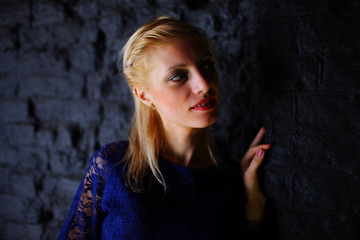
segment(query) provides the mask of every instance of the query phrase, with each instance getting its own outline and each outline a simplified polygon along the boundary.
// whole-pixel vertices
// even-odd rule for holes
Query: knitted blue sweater
[[[166,193],[161,185],[154,181],[150,188],[140,193],[133,192],[124,183],[124,165],[118,163],[122,160],[129,142],[122,141],[109,144],[94,153],[90,160],[89,165],[76,193],[71,207],[58,239],[104,239],[108,240],[129,239],[241,239],[244,223],[242,210],[244,205],[241,183],[238,165],[234,163],[225,164],[220,167],[214,167],[206,169],[196,169],[179,166],[162,157],[159,158],[160,169],[163,174],[167,187]]]

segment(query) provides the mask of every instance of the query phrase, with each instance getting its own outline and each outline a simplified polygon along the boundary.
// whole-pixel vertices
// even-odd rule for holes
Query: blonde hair
[[[166,189],[166,184],[159,168],[158,159],[161,152],[166,152],[168,147],[164,130],[161,119],[157,111],[141,102],[136,96],[134,96],[135,110],[129,135],[129,146],[123,160],[126,164],[126,171],[125,182],[133,191],[138,192],[143,190],[143,180],[149,173]],[[151,52],[155,47],[160,46],[176,39],[183,38],[194,38],[199,40],[206,44],[213,58],[215,58],[215,52],[213,46],[205,33],[200,29],[179,20],[166,16],[162,16],[153,21],[146,24],[139,28],[129,39],[121,51],[123,59],[123,72],[131,90],[135,88],[146,89],[148,88],[146,77],[151,69]],[[205,129],[208,142],[208,147],[209,153],[214,163],[218,162],[215,152],[215,147],[209,129]]]

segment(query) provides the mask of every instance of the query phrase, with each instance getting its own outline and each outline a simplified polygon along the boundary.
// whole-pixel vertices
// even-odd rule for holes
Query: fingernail
[[[261,157],[263,155],[264,151],[262,148],[260,148],[257,153],[258,156]]]

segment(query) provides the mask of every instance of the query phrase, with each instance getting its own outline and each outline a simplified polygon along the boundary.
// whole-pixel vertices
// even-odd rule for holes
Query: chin
[[[215,118],[209,119],[205,121],[199,122],[197,125],[196,123],[197,127],[195,128],[205,128],[210,126],[214,124],[215,122],[216,124],[217,118],[216,116]]]

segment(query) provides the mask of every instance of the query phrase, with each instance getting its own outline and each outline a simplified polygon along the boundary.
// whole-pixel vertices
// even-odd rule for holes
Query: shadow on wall
[[[268,201],[267,215],[265,223],[268,231],[280,239],[358,239],[359,212],[360,192],[352,186],[359,185],[359,151],[358,138],[359,128],[359,54],[359,30],[359,4],[354,1],[346,1],[341,4],[336,1],[304,2],[272,1],[258,6],[259,20],[258,34],[261,42],[259,52],[260,75],[258,81],[261,91],[259,104],[265,125],[269,127],[265,141],[273,144],[261,171],[263,176],[262,182]]]
[[[287,191],[292,187],[288,185],[283,186],[275,184],[273,179],[286,178],[278,172],[283,162],[288,162],[290,158],[288,152],[284,151],[280,145],[286,145],[285,149],[291,148],[291,142],[285,142],[281,134],[294,131],[293,121],[294,117],[293,93],[304,91],[308,85],[313,83],[305,82],[299,77],[304,73],[295,57],[296,53],[294,42],[295,37],[294,32],[294,26],[292,21],[288,19],[284,20],[274,16],[272,11],[267,7],[257,9],[258,17],[258,27],[257,31],[258,35],[258,72],[256,88],[258,99],[254,99],[259,116],[260,121],[266,126],[267,132],[264,142],[272,144],[272,149],[268,151],[264,163],[259,170],[260,180],[263,189],[267,198],[267,202],[265,214],[264,225],[265,236],[270,236],[275,239],[287,239],[281,231],[281,226],[285,225],[279,215],[282,203],[289,203],[289,195]],[[289,234],[290,239],[294,239],[294,235]],[[284,209],[290,207],[287,205],[283,205]],[[274,161],[276,161],[278,165],[274,166]]]

